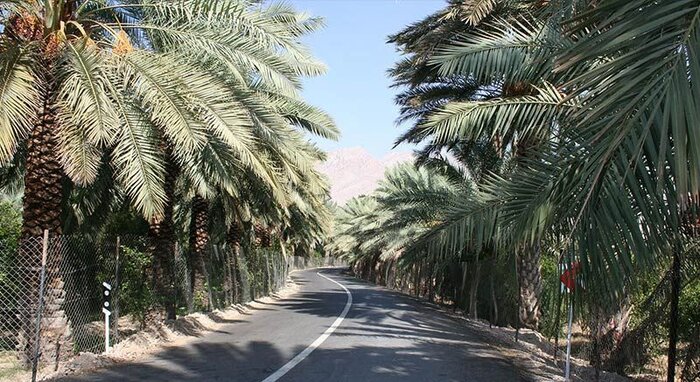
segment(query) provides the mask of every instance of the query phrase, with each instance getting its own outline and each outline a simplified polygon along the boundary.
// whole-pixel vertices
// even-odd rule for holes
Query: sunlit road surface
[[[337,269],[297,271],[292,276],[300,286],[299,291],[288,298],[269,303],[234,322],[228,322],[218,331],[208,332],[185,346],[170,347],[138,363],[120,364],[88,374],[60,379],[64,381],[126,382],[131,381],[283,381],[325,382],[336,381],[489,381],[522,381],[516,369],[505,358],[457,320],[398,293],[365,283],[343,274]]]

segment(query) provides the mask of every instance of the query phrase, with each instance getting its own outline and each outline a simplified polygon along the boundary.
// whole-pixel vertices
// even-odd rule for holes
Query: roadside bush
[[[151,266],[152,258],[148,253],[125,246],[122,246],[120,256],[120,286],[118,292],[120,314],[132,314],[139,322],[142,328],[145,326],[148,313],[154,301],[154,294],[148,282],[148,274]]]
[[[683,290],[680,296],[679,305],[679,337],[682,341],[691,342],[698,339],[692,337],[700,322],[700,280],[695,279],[691,281]]]
[[[7,201],[0,201],[0,263],[8,263],[8,261],[12,259],[18,248],[22,222],[21,211],[14,203]]]

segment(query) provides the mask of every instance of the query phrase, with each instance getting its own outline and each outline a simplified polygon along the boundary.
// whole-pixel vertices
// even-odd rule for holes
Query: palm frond
[[[68,176],[79,185],[86,185],[95,180],[101,161],[101,152],[103,148],[111,145],[121,122],[109,93],[106,77],[102,70],[104,64],[103,59],[96,50],[83,44],[78,45],[68,42],[64,51],[63,63],[59,64],[59,74],[57,79],[60,85],[57,98],[59,130],[56,134],[61,162]]]
[[[545,83],[542,87],[535,87],[536,95],[502,98],[485,101],[477,101],[455,102],[448,104],[438,112],[429,116],[417,128],[425,136],[431,136],[435,143],[445,143],[460,140],[468,140],[475,141],[484,137],[488,138],[512,136],[516,130],[522,139],[529,137],[546,137],[556,125],[557,117],[577,106],[574,101],[562,102],[565,98],[554,86]]]
[[[523,18],[508,20],[499,20],[490,24],[490,28],[484,28],[459,38],[440,49],[430,63],[439,66],[439,74],[446,76],[457,74],[474,77],[479,83],[487,85],[505,80],[514,83],[540,78],[535,74],[546,73],[548,58],[543,48],[547,46],[551,51],[555,51],[559,46],[559,41],[552,41],[546,37],[559,36],[548,32],[549,25]],[[541,67],[540,71],[532,69],[536,66]]]
[[[34,53],[32,49],[6,43],[0,40],[0,163],[6,163],[12,158],[20,141],[27,137],[33,126],[40,108],[41,93],[43,89],[42,81],[38,76],[33,65],[36,61],[31,58]]]
[[[150,218],[162,215],[164,206],[166,202],[166,196],[163,183],[166,175],[166,163],[162,152],[158,147],[159,139],[148,115],[145,111],[137,107],[133,99],[124,97],[124,89],[116,87],[112,89],[115,103],[122,125],[113,150],[111,154],[111,163],[114,169],[116,182],[122,186],[137,210],[141,212],[145,217]],[[118,76],[119,72],[114,72],[112,76]],[[112,78],[113,83],[119,77]]]
[[[186,87],[183,78],[176,75],[178,72],[176,66],[166,56],[143,52],[135,51],[117,60],[118,70],[128,90],[133,93],[142,104],[144,110],[148,111],[154,123],[164,130],[166,136],[178,149],[175,154],[194,152],[202,147],[206,137],[204,126],[195,117],[184,100],[187,95],[184,91]]]

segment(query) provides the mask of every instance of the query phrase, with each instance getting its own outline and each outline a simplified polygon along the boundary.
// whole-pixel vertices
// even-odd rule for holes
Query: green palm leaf
[[[95,180],[100,164],[101,152],[103,148],[111,145],[121,122],[108,91],[107,80],[102,70],[104,65],[103,58],[94,48],[66,43],[64,62],[58,66],[61,71],[57,79],[60,84],[57,103],[59,107],[58,120],[60,129],[57,133],[59,156],[66,172],[78,185],[86,185]]]
[[[571,100],[564,102],[565,97],[554,86],[545,83],[542,87],[533,88],[537,95],[502,98],[485,101],[469,101],[449,103],[437,112],[428,116],[417,128],[423,130],[420,134],[433,137],[433,141],[437,143],[444,143],[460,140],[477,140],[483,137],[492,138],[498,136],[513,136],[516,131],[520,134],[521,139],[547,137],[554,127],[558,117],[576,107],[575,101]]]
[[[27,137],[36,119],[40,104],[40,93],[42,89],[42,82],[35,72],[32,49],[9,44],[0,40],[0,163],[5,163],[12,158],[19,142]]]

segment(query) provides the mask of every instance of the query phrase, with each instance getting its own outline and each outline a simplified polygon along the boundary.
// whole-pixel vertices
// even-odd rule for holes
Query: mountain
[[[331,199],[341,205],[353,197],[368,194],[376,189],[378,181],[382,179],[387,168],[402,162],[411,161],[414,156],[409,152],[391,152],[379,159],[371,155],[368,151],[361,147],[354,147],[340,149],[329,152],[327,160],[319,166],[319,171],[328,177],[331,185]]]

